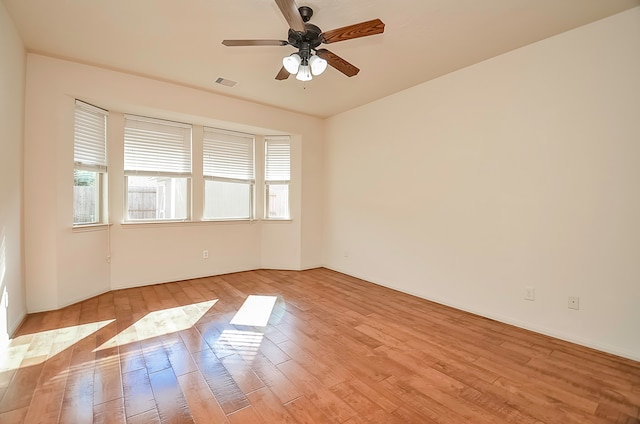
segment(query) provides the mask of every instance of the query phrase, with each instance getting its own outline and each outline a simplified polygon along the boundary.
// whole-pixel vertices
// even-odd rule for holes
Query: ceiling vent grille
[[[238,82],[234,81],[220,77],[218,77],[215,81],[215,83],[223,85],[229,87],[234,87],[237,83]]]

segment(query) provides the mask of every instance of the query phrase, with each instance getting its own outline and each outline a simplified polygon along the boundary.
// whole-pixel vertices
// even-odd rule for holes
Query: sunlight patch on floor
[[[69,348],[78,342],[103,328],[114,321],[114,319],[113,319],[44,331],[36,333],[19,336],[11,340],[9,345],[0,349],[0,372],[18,369],[22,364],[37,365]]]
[[[267,325],[277,299],[277,296],[272,296],[250,295],[233,318],[230,323],[234,325],[257,326],[261,326],[263,327]]]
[[[94,350],[97,351],[157,337],[191,328],[213,307],[218,300],[214,300],[150,312],[146,315],[110,339]]]

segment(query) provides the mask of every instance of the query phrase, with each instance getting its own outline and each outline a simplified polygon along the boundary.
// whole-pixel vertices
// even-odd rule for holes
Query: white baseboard
[[[24,321],[25,317],[26,318],[27,314],[26,309],[19,317],[19,318],[9,325],[8,332],[10,338],[13,338],[13,336],[19,328]]]

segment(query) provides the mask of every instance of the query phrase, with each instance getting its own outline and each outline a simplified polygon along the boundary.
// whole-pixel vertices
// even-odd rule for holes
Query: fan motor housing
[[[288,43],[297,48],[301,47],[302,43],[308,43],[311,48],[314,49],[318,47],[322,42],[321,36],[322,32],[320,28],[315,25],[309,23],[305,23],[305,33],[300,33],[293,30],[289,28],[288,37]]]

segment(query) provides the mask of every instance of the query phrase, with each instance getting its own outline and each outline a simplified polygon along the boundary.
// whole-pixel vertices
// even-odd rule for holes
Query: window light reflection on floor
[[[230,323],[234,325],[253,326],[258,326],[263,327],[267,325],[278,296],[249,295]]]
[[[223,330],[217,343],[221,345],[227,345],[238,353],[247,362],[251,363],[257,354],[262,342],[264,335],[263,333],[253,331],[231,330]]]
[[[19,336],[11,340],[10,344],[4,348],[0,348],[0,373],[20,368],[22,365],[27,364],[30,366],[39,364],[69,348],[83,339],[100,330],[115,321],[112,319],[102,321],[43,331],[36,333]]]
[[[194,326],[216,303],[218,299],[182,306],[154,311],[149,313],[94,350],[97,351],[138,341],[146,340],[160,336],[188,329]]]

